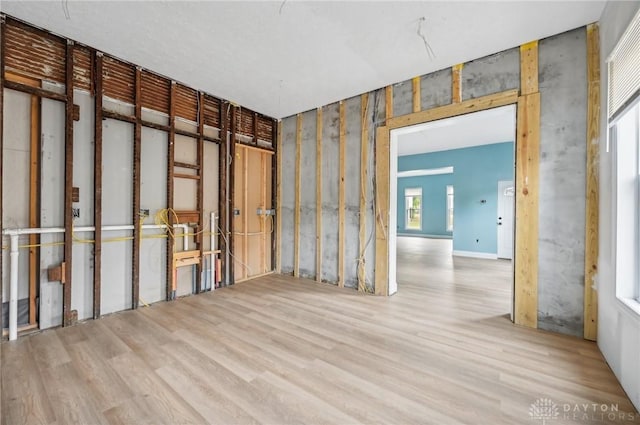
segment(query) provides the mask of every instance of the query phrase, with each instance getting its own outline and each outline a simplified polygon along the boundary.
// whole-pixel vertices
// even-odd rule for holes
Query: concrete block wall
[[[538,309],[539,327],[573,335],[582,335],[583,317],[583,293],[586,144],[586,31],[584,27],[539,41],[539,75],[541,99],[540,174],[539,290]],[[367,237],[375,223],[373,190],[375,186],[375,129],[385,122],[385,90],[381,89],[369,93],[369,107],[365,122],[369,132],[370,149],[367,161],[367,211],[360,211],[353,192],[359,186],[360,156],[357,151],[360,142],[360,96],[346,100],[347,152],[345,184],[346,195],[345,282],[350,287],[357,274],[357,262],[351,261],[360,249],[357,230],[361,216],[366,215]],[[338,103],[323,106],[322,173],[323,195],[322,215],[323,261],[322,279],[332,283],[338,283],[338,195],[339,157],[338,134],[339,128]],[[462,99],[466,100],[511,89],[518,89],[520,85],[520,54],[518,46],[514,48],[466,63],[462,70]],[[281,160],[283,164],[282,199],[282,234],[279,242],[282,255],[282,273],[293,272],[294,231],[296,115],[283,119]],[[452,73],[450,68],[421,76],[421,110],[451,104]],[[412,80],[407,80],[393,85],[393,115],[397,116],[412,113]],[[367,279],[373,281],[374,243],[370,243],[366,251]],[[315,161],[303,159],[301,173],[303,181],[315,173]],[[310,220],[300,220],[300,235],[316,235],[315,224]],[[301,216],[315,215],[315,202],[301,202]],[[303,131],[302,146],[315,143],[315,132]],[[314,121],[315,111],[303,113],[303,122]],[[312,269],[301,262],[301,275],[311,275]],[[300,245],[301,253],[306,253],[307,247]],[[303,147],[303,157],[309,151]]]

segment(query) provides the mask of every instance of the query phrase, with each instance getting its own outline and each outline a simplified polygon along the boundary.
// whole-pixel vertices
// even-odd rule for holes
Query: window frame
[[[617,300],[640,316],[640,99],[636,98],[616,113],[609,123],[609,140],[613,162],[612,170],[613,218],[613,247],[612,251],[615,279],[615,293]],[[620,132],[620,124],[627,118],[635,121],[635,125],[630,133],[634,146],[629,146],[628,140],[620,138],[627,136]],[[631,177],[634,187],[630,189],[622,185],[628,185]],[[631,237],[633,241],[629,240],[629,226],[634,227]]]
[[[455,194],[453,185],[446,185],[446,232],[453,232],[454,228],[454,204]],[[449,198],[452,198],[450,203]]]
[[[423,200],[422,191],[422,187],[407,187],[404,189],[405,209],[404,207],[405,217],[404,230],[422,231],[422,221],[423,205],[422,198]],[[407,198],[412,198],[419,197],[420,199],[420,204],[419,213],[420,219],[418,228],[413,227],[409,227],[410,221],[409,216],[409,211],[415,209],[411,207],[407,207]],[[406,193],[411,191],[419,192],[419,195],[409,195]]]

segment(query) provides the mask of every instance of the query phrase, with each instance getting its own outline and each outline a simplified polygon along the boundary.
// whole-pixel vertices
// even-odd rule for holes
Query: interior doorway
[[[430,276],[444,276],[437,284],[448,282],[454,286],[461,283],[447,278],[471,271],[472,278],[464,280],[465,290],[484,290],[488,287],[470,288],[476,283],[489,281],[492,276],[502,281],[492,288],[502,294],[505,305],[505,313],[513,314],[514,260],[515,169],[516,109],[514,104],[501,107],[392,130],[390,136],[389,285],[389,294],[394,294],[406,279],[420,279],[429,286]],[[420,192],[420,202],[408,204],[407,193],[414,195]],[[411,273],[407,274],[405,267],[411,268]]]

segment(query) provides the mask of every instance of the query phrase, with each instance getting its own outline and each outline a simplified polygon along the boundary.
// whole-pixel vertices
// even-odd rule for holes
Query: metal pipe
[[[19,235],[15,234],[10,236],[10,292],[9,315],[9,340],[12,341],[17,339],[17,326],[18,318],[17,320],[18,312],[17,313],[18,305],[18,281],[19,239]]]
[[[210,290],[215,290],[214,269],[216,262],[216,254],[213,252],[216,251],[216,241],[215,234],[218,227],[218,218],[216,212],[211,212],[210,217],[210,249],[211,251],[209,269],[209,280]]]
[[[26,228],[22,229],[7,229],[2,231],[3,235],[10,236],[10,291],[9,314],[9,341],[17,340],[17,313],[18,295],[19,261],[19,236],[23,235],[38,234],[43,234],[64,233],[66,228]],[[113,225],[111,226],[102,226],[101,231],[133,230],[134,225]],[[179,228],[183,229],[184,250],[188,250],[188,225],[184,224],[174,224],[173,228]],[[95,231],[95,227],[91,226],[74,227],[74,232],[80,232]],[[166,225],[151,224],[149,225],[141,225],[142,229],[159,229],[166,228]]]

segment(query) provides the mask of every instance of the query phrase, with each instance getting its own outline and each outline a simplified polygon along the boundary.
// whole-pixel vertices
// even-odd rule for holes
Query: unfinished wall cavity
[[[340,255],[344,255],[345,285],[352,286],[358,279],[358,259],[366,259],[366,281],[374,282],[375,235],[374,230],[379,211],[375,211],[376,128],[385,124],[385,119],[407,116],[418,109],[422,111],[521,88],[521,48],[514,48],[464,64],[460,70],[461,99],[452,95],[457,82],[451,69],[445,69],[366,94],[368,109],[362,126],[362,107],[358,98],[345,100],[346,150],[345,180],[340,183],[339,102],[322,107],[323,119],[321,172],[322,199],[322,235],[322,280],[338,284]],[[537,299],[539,327],[576,335],[581,334],[583,317],[583,289],[586,144],[586,52],[585,29],[581,28],[539,42],[539,85],[526,94],[541,92],[539,219],[538,249],[539,295]],[[296,173],[296,115],[283,119],[281,159],[283,163],[282,246],[283,272],[293,272],[293,250],[308,248],[309,241],[301,239],[299,248],[294,246],[294,231],[306,236],[317,233],[312,220],[300,219],[299,228],[294,224],[295,211],[294,180]],[[307,123],[314,111],[303,114],[304,129],[302,139],[303,153],[310,156],[309,160],[302,159],[300,173],[305,179],[315,173],[313,154],[306,146],[312,143],[313,135]],[[338,245],[340,184],[345,190],[345,246],[342,254]],[[304,186],[301,216],[313,216],[314,212],[308,186]],[[361,158],[361,137],[366,137],[369,144],[366,158]],[[366,175],[365,186],[360,185],[360,164],[365,166]],[[304,259],[301,273],[310,273],[310,261]],[[365,244],[357,237],[364,222]],[[363,194],[365,198],[363,205],[355,201]],[[391,93],[393,97],[387,101],[386,93]]]
[[[227,242],[233,232],[231,215],[233,195],[229,182],[235,174],[250,174],[244,185],[244,203],[252,212],[242,230],[257,250],[243,246],[245,263],[260,274],[271,271],[273,230],[272,199],[272,156],[275,149],[276,120],[186,86],[103,53],[0,14],[2,67],[0,74],[2,100],[0,146],[2,153],[2,224],[3,234],[0,329],[7,328],[10,275],[9,234],[20,234],[18,241],[18,297],[20,330],[63,325],[180,296],[211,290],[222,284],[234,284],[232,273],[225,273],[232,257]],[[234,169],[234,157],[220,158],[236,145],[252,152],[239,170]],[[211,214],[223,213],[217,226],[211,221]]]

